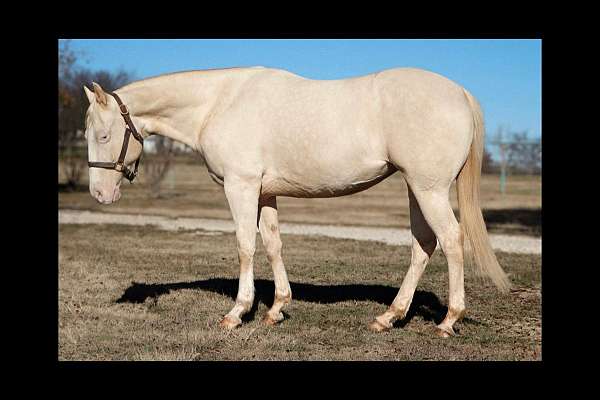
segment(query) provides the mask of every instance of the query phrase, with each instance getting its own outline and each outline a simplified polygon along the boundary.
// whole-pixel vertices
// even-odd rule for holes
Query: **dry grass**
[[[257,293],[255,306],[241,327],[231,332],[221,330],[217,325],[218,319],[232,307],[237,288],[238,268],[234,235],[198,231],[168,232],[148,227],[129,227],[113,225],[61,225],[59,235],[59,359],[66,360],[541,360],[541,304],[540,291],[541,257],[498,253],[500,261],[518,290],[506,295],[499,294],[489,283],[480,281],[468,272],[466,278],[468,317],[455,325],[460,336],[444,340],[433,336],[434,324],[443,318],[447,296],[447,269],[444,257],[437,251],[422,279],[407,319],[396,323],[395,329],[382,334],[371,333],[366,326],[375,315],[382,312],[395,296],[410,259],[410,249],[371,242],[284,235],[284,256],[294,296],[293,302],[285,311],[288,317],[280,326],[266,327],[260,321],[272,301],[273,292],[272,275],[262,248],[257,251],[255,272]]]
[[[117,204],[106,206],[98,204],[90,195],[85,185],[80,192],[59,192],[59,208],[85,209],[105,212],[162,215],[177,217],[196,217],[230,219],[231,215],[222,188],[211,180],[204,165],[180,162],[175,164],[162,185],[161,198],[152,198],[149,187],[144,181],[144,171],[134,185],[122,184],[123,196]],[[365,191],[353,195],[327,199],[299,199],[282,197],[278,198],[280,221],[287,222],[409,228],[408,200],[406,184],[400,174],[396,173],[384,181]],[[482,199],[485,218],[490,232],[541,236],[541,180],[539,176],[521,176],[509,177],[505,196],[499,192],[499,176],[484,176],[482,182]],[[451,193],[454,209],[458,210],[454,188]]]

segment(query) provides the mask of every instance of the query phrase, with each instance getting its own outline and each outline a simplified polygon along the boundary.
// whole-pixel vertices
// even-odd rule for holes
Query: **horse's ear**
[[[100,86],[100,85],[95,82],[91,82],[94,90],[95,97],[97,102],[102,105],[107,105],[107,98],[105,93],[101,87]]]
[[[90,90],[84,85],[83,84],[84,91],[90,104],[94,101],[95,101],[95,97],[94,92]]]

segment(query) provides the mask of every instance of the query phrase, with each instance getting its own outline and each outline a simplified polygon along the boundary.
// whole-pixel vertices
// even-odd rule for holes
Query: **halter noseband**
[[[143,139],[142,135],[138,133],[130,117],[127,106],[123,103],[116,93],[110,92],[106,92],[115,98],[119,106],[120,113],[124,119],[126,126],[122,148],[117,162],[94,162],[88,161],[88,166],[92,167],[108,169],[113,169],[121,173],[132,183],[135,178],[138,174],[138,168],[141,156],[135,161],[135,168],[133,172],[124,164],[124,162],[128,146],[130,134],[133,134],[134,138],[138,140],[143,147]]]

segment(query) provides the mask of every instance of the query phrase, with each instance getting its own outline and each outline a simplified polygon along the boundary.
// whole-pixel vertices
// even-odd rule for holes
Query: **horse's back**
[[[310,80],[282,70],[265,69],[257,73],[245,87],[238,104],[224,120],[237,122],[234,127],[244,126],[245,130],[231,129],[236,135],[230,146],[232,153],[245,154],[246,161],[262,167],[264,194],[300,197],[330,197],[348,194],[363,190],[382,180],[398,169],[407,174],[439,175],[463,162],[471,140],[471,117],[469,108],[460,86],[442,76],[423,70],[407,68],[398,68],[355,78],[326,81]]]
[[[268,129],[261,133],[261,159],[265,167],[263,189],[266,193],[299,197],[333,197],[355,193],[370,187],[396,171],[386,160],[377,111],[376,95],[373,91],[373,75],[349,79],[325,81],[306,79],[290,73],[274,71],[270,76],[266,76],[257,91],[262,94],[254,97],[273,105],[263,117],[268,120]]]

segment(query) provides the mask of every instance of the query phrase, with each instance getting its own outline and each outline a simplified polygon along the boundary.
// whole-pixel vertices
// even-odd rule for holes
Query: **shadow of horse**
[[[516,230],[525,232],[528,231],[536,235],[541,235],[542,217],[542,208],[536,208],[532,209],[524,208],[514,208],[512,209],[486,209],[482,210],[485,222],[490,226],[496,227],[494,225],[514,224],[518,226]]]
[[[321,285],[290,282],[294,300],[316,303],[329,304],[346,301],[370,301],[385,305],[390,305],[398,292],[398,288],[385,285],[361,284]],[[211,278],[206,280],[186,282],[159,284],[149,284],[132,282],[130,286],[116,302],[121,303],[143,303],[148,299],[155,300],[162,295],[178,290],[185,289],[204,290],[227,296],[235,300],[237,293],[238,279]],[[394,323],[394,327],[403,327],[417,315],[428,321],[438,324],[442,321],[447,311],[447,307],[442,304],[437,296],[430,292],[416,290],[414,297],[408,313],[405,318]],[[274,284],[271,280],[257,279],[255,283],[255,299],[252,309],[241,319],[246,322],[253,319],[260,302],[269,307],[274,303]],[[464,318],[465,322],[477,322]],[[284,313],[285,317],[289,319],[289,315]]]

